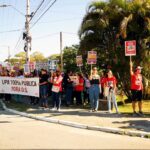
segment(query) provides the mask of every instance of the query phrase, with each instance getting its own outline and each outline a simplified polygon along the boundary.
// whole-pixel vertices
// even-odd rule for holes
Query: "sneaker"
[[[57,111],[60,112],[60,108],[58,108]]]
[[[116,114],[121,114],[121,113],[117,111]]]
[[[93,109],[90,109],[89,112],[93,112]]]
[[[95,110],[94,108],[93,112],[97,112],[96,108]]]
[[[137,117],[138,115],[138,114],[135,110],[132,115],[133,117]]]
[[[50,109],[51,111],[55,111],[56,110],[55,106],[54,108]]]
[[[138,115],[140,116],[144,116],[143,112],[141,111],[139,111]]]
[[[49,110],[49,108],[42,108],[45,110]]]
[[[113,112],[110,110],[108,110],[108,113],[111,114]]]

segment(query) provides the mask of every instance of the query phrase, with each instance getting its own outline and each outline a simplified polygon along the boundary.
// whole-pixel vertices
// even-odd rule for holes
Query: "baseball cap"
[[[139,66],[138,67],[137,65],[136,70],[140,70],[144,67]]]

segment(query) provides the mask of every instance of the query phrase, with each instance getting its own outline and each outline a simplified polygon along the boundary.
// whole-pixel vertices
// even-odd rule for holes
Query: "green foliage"
[[[30,60],[33,61],[38,62],[42,62],[46,61],[46,59],[42,53],[37,51],[33,53],[30,55]]]
[[[130,87],[129,64],[129,57],[125,57],[124,46],[124,42],[128,40],[136,40],[137,44],[137,56],[132,58],[135,65],[141,65],[144,67],[143,72],[147,79],[150,80],[150,71],[148,74],[148,70],[150,70],[150,65],[149,61],[150,55],[147,45],[148,42],[150,42],[150,0],[134,0],[131,2],[124,0],[110,0],[109,2],[105,2],[95,1],[91,3],[87,12],[87,13],[83,19],[79,32],[79,36],[81,40],[79,50],[83,53],[83,57],[86,57],[87,51],[91,50],[93,49],[97,51],[98,55],[98,61],[97,65],[100,66],[103,64],[111,66],[113,71],[118,78],[120,84],[124,90],[126,95],[130,98],[130,93],[129,91]]]
[[[78,45],[74,45],[70,47],[65,47],[63,51],[63,57],[64,67],[64,71],[69,70],[73,71],[74,72],[79,71],[77,66],[76,63],[76,56],[78,55],[78,51],[79,47]]]

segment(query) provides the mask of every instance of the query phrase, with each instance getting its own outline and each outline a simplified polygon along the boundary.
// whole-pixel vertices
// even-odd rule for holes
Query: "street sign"
[[[130,41],[125,41],[125,56],[135,56],[136,54],[136,41],[134,40]]]
[[[95,51],[88,51],[88,55],[87,62],[89,64],[96,64],[97,60],[97,52]]]

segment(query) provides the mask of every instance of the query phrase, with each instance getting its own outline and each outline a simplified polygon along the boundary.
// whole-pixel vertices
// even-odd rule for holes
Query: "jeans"
[[[41,101],[42,105],[46,106],[47,104],[48,106],[48,98],[47,100],[48,93],[48,89],[47,85],[41,85],[40,87],[40,91]]]
[[[111,99],[112,101],[112,102],[116,110],[116,112],[118,112],[118,108],[116,100],[116,96],[114,91],[110,91],[107,97],[108,101],[108,110],[111,111]]]
[[[99,85],[98,84],[94,84],[90,86],[92,87],[89,88],[89,95],[91,107],[91,109],[96,110],[98,110],[99,100],[99,91],[100,93]]]
[[[82,105],[82,92],[81,91],[77,91],[75,92],[76,96],[75,94],[76,100],[76,105]]]
[[[60,92],[56,93],[57,92],[52,92],[52,103],[53,109],[55,106],[58,110],[60,107],[61,103]]]
[[[65,92],[66,96],[66,104],[70,105],[72,101],[72,98],[73,88],[69,88],[71,87],[67,88],[66,89],[66,94]]]

